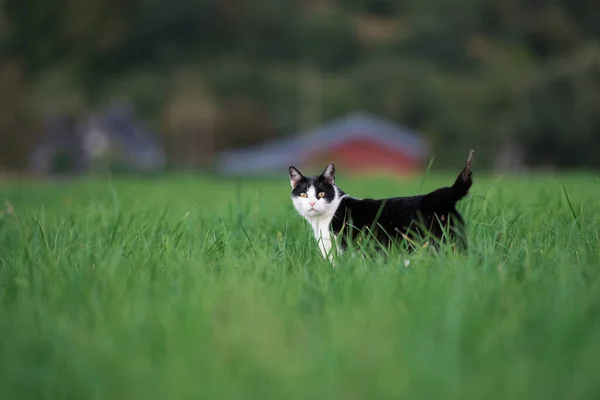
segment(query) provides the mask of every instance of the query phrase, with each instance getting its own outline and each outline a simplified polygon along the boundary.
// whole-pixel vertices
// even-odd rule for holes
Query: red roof
[[[349,140],[317,153],[308,153],[303,156],[304,160],[303,165],[314,166],[319,168],[328,163],[333,161],[339,169],[352,174],[363,173],[390,173],[400,176],[408,176],[418,172],[421,168],[420,162],[418,158],[400,149],[387,147],[375,141],[372,141],[367,138]]]
[[[220,172],[228,174],[279,173],[290,165],[303,166],[308,156],[311,163],[319,158],[318,153],[322,153],[321,157],[328,157],[321,162],[333,162],[349,170],[363,171],[370,170],[392,171],[394,173],[411,173],[424,161],[427,150],[427,142],[415,132],[367,114],[359,113],[349,115],[306,132],[283,138],[250,148],[229,150],[220,154],[217,161],[217,166]]]

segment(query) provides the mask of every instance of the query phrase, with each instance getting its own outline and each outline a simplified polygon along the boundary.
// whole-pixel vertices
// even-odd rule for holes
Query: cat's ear
[[[289,169],[290,183],[292,188],[296,188],[294,187],[302,180],[303,176],[300,171],[293,166],[290,166]]]
[[[333,162],[329,163],[323,172],[322,175],[325,179],[328,184],[334,185],[335,183],[335,166]]]

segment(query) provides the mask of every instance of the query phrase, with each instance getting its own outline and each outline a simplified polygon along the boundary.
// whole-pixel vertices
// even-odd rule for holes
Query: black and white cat
[[[369,231],[382,246],[386,247],[399,243],[406,238],[413,239],[429,234],[439,241],[443,241],[447,238],[458,240],[462,246],[466,248],[466,240],[464,232],[464,220],[456,208],[457,202],[467,195],[472,183],[471,167],[474,151],[471,150],[465,166],[456,179],[452,186],[440,188],[427,194],[407,197],[398,197],[382,199],[359,199],[348,195],[335,184],[335,166],[331,162],[320,175],[307,177],[293,166],[288,167],[292,189],[291,196],[294,207],[311,225],[320,250],[324,257],[333,262],[332,239],[341,238],[340,253],[345,251],[350,240],[354,241],[359,234]]]

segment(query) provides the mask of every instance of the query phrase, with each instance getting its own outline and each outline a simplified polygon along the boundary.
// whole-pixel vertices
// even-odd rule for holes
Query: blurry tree
[[[0,0],[0,47],[2,64],[12,66],[3,83],[12,97],[3,101],[20,111],[3,111],[4,117],[40,112],[39,105],[76,109],[99,106],[115,95],[130,97],[148,121],[163,129],[174,159],[205,166],[217,150],[227,147],[254,144],[278,134],[288,134],[351,111],[366,110],[423,132],[433,144],[439,166],[463,159],[465,147],[477,147],[482,161],[518,159],[532,166],[600,165],[600,159],[593,154],[600,137],[600,122],[595,111],[600,108],[599,65],[600,3],[588,0],[464,0],[449,2],[438,0],[346,0],[170,0]],[[11,132],[30,130],[22,118],[11,117]],[[17,144],[4,140],[3,145],[23,148],[27,141]]]
[[[317,14],[303,18],[298,27],[301,38],[299,44],[301,50],[299,54],[302,60],[326,71],[334,71],[341,68],[346,68],[354,64],[360,55],[360,48],[356,36],[356,32],[352,23],[344,13],[337,11],[324,14]]]
[[[14,168],[21,169],[26,167],[27,159],[23,156],[31,146],[33,140],[32,133],[36,123],[36,119],[28,114],[26,99],[25,84],[22,67],[19,63],[0,58],[0,168]]]

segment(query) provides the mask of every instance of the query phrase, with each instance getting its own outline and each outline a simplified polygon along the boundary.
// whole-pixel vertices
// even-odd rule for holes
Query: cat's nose
[[[316,201],[309,201],[309,204],[312,208],[316,203]]]

